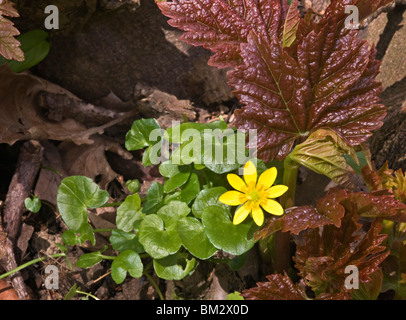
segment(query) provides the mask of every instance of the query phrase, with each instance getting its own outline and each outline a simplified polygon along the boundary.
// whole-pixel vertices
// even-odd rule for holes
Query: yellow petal
[[[267,197],[271,198],[275,198],[279,197],[285,193],[288,189],[288,187],[284,185],[277,185],[272,187],[266,191],[267,193]]]
[[[251,211],[251,206],[250,202],[246,202],[245,204],[237,209],[234,215],[233,222],[234,225],[237,225],[244,221]]]
[[[227,179],[230,185],[235,189],[242,192],[246,189],[246,185],[245,183],[238,175],[234,174],[228,174],[227,177]]]
[[[256,184],[257,180],[257,171],[255,165],[250,161],[249,161],[245,164],[244,169],[244,174],[243,172],[244,179],[249,189],[250,188],[254,188]]]
[[[281,216],[279,215],[283,215],[284,211],[283,207],[277,202],[274,200],[269,199],[261,201],[261,205],[263,209],[271,214]]]
[[[258,180],[258,187],[261,187],[261,185],[263,189],[267,189],[271,187],[275,181],[277,176],[277,169],[274,167],[272,167],[261,174]]]
[[[257,204],[253,206],[252,211],[252,216],[254,221],[258,226],[262,226],[262,225],[264,221],[264,215],[262,210],[258,204]]]
[[[223,203],[228,205],[233,206],[239,205],[243,203],[247,200],[245,194],[242,193],[237,191],[228,191],[226,192],[220,196],[219,201]]]

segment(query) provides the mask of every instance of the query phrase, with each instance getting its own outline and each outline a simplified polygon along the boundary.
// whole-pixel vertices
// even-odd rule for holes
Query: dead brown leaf
[[[3,280],[0,279],[0,300],[19,300],[19,299],[16,292],[11,285]]]
[[[62,143],[59,147],[59,149],[64,167],[68,175],[83,175],[95,180],[96,178],[101,179],[99,183],[102,188],[106,188],[108,184],[117,177],[119,176],[111,167],[106,158],[105,152],[108,151],[115,153],[125,159],[131,159],[132,155],[121,147],[117,142],[109,140],[106,138],[95,136],[93,145],[81,145],[79,146],[67,141]]]
[[[13,145],[16,141],[32,139],[37,140],[59,140],[57,141],[71,140],[78,144],[90,144],[93,142],[89,137],[96,132],[90,131],[85,131],[88,129],[72,119],[68,119],[58,122],[51,122],[45,118],[35,104],[35,98],[37,93],[44,89],[45,84],[38,79],[28,74],[14,74],[6,65],[0,66],[0,111],[2,115],[0,118],[0,143],[6,143]]]

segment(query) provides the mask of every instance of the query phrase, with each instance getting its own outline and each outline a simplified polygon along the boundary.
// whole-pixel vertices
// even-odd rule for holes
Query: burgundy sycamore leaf
[[[248,34],[252,30],[264,36],[268,34],[282,34],[284,15],[287,15],[288,5],[287,0],[201,0],[175,0],[171,2],[163,2],[157,3],[163,14],[171,18],[168,22],[171,26],[176,27],[187,32],[179,38],[194,46],[202,46],[216,53],[209,59],[209,64],[220,68],[233,67],[241,64],[240,49],[240,44],[246,42]]]
[[[381,219],[397,214],[397,210],[404,208],[404,204],[394,199],[393,195],[378,195],[359,192],[357,193],[349,193],[347,197],[340,202],[345,209],[345,214],[341,220],[340,227],[332,224],[324,225],[323,228],[307,229],[301,233],[300,238],[296,238],[296,254],[294,258],[299,274],[316,293],[329,293],[346,292],[345,280],[348,275],[345,271],[346,267],[350,265],[357,266],[359,273],[359,279],[361,283],[367,283],[371,281],[371,275],[380,270],[380,265],[390,253],[382,243],[387,238],[386,234],[381,234],[382,226]],[[364,230],[359,222],[361,216],[375,218],[368,229]],[[324,205],[328,207],[328,200]]]
[[[215,52],[208,63],[214,66],[235,68],[228,73],[229,83],[234,89],[234,93],[243,105],[242,109],[236,111],[236,125],[240,130],[258,129],[258,157],[264,160],[283,160],[297,140],[301,141],[318,128],[330,128],[347,140],[350,146],[358,145],[367,139],[372,131],[380,127],[386,114],[386,108],[378,102],[382,84],[374,80],[379,72],[380,62],[375,59],[376,51],[374,47],[370,48],[366,41],[359,39],[357,30],[345,28],[344,23],[347,16],[344,9],[348,5],[356,5],[360,10],[360,19],[365,18],[378,8],[390,2],[389,0],[370,1],[364,0],[333,0],[324,17],[316,24],[308,14],[298,20],[297,1],[293,1],[289,8],[286,0],[176,0],[158,4],[163,13],[170,18],[169,24],[185,31],[182,39],[195,46],[202,46]]]
[[[309,229],[316,229],[323,226],[333,225],[337,228],[341,228],[342,219],[347,211],[355,211],[358,217],[369,218],[383,218],[397,221],[406,215],[406,205],[395,199],[394,195],[384,191],[371,193],[357,192],[348,192],[344,189],[334,188],[329,190],[327,194],[317,202],[316,208],[311,206],[299,206],[286,209],[284,216],[277,218],[270,218],[264,226],[255,233],[255,240],[264,239],[279,230],[297,235],[303,231]]]
[[[305,287],[301,282],[293,283],[286,273],[284,275],[278,274],[274,274],[266,276],[268,282],[259,282],[256,287],[243,291],[242,296],[247,300],[309,300],[306,294]],[[350,297],[345,293],[331,294],[322,294],[317,297],[316,300],[346,300]]]

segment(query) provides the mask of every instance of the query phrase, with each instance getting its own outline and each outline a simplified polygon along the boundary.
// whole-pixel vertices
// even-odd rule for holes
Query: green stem
[[[294,206],[295,200],[296,187],[298,172],[300,165],[296,162],[291,159],[289,154],[284,161],[284,169],[283,184],[289,187],[288,191],[285,194],[281,196],[281,205],[286,209]]]
[[[100,229],[93,229],[93,232],[101,232],[99,233],[106,232],[111,232],[116,229],[110,228],[102,228]]]
[[[291,159],[289,154],[284,161],[284,169],[283,184],[289,187],[288,191],[281,197],[280,202],[284,209],[286,209],[295,206],[295,199],[296,187],[298,172],[300,165]],[[275,263],[274,267],[276,272],[281,273],[290,269],[291,254],[290,253],[290,243],[291,239],[290,234],[286,232],[278,231],[275,236]]]
[[[148,279],[154,288],[157,292],[159,296],[160,300],[165,300],[165,299],[162,293],[157,284],[151,275],[150,275],[146,272],[144,271],[143,273]]]
[[[100,300],[100,299],[93,295],[89,293],[77,290],[75,292],[78,294],[82,294],[92,298],[96,300]]]
[[[101,206],[102,207],[118,207],[124,202],[114,202],[110,203],[107,203]]]
[[[101,254],[100,256],[104,259],[109,260],[113,260],[117,257],[113,256],[109,256]]]
[[[2,279],[15,273],[29,266],[34,264],[45,260],[51,258],[64,257],[67,255],[64,253],[57,253],[59,254],[55,254],[48,256],[46,256],[35,259],[23,264],[16,268],[8,272],[1,275],[0,274],[0,279]]]

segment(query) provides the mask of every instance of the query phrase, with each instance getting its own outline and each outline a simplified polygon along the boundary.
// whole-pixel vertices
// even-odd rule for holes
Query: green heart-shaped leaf
[[[95,244],[95,237],[92,226],[87,222],[82,224],[79,230],[75,231],[71,230],[67,230],[62,234],[62,238],[63,242],[67,245],[82,245],[86,240],[90,241],[94,246]]]
[[[163,187],[160,183],[156,182],[153,182],[147,191],[146,196],[146,201],[143,207],[143,212],[148,214],[149,213],[156,213],[157,210],[164,205],[163,201],[164,197]]]
[[[171,177],[164,183],[164,192],[168,193],[175,190],[175,189],[180,187],[185,184],[188,180],[190,175],[191,170],[191,166],[185,166],[180,168],[184,168],[184,169]]]
[[[157,215],[164,221],[165,225],[166,228],[171,227],[170,226],[175,224],[179,219],[188,215],[191,210],[185,202],[177,201],[171,201],[170,203],[164,206],[158,210]]]
[[[24,53],[25,59],[22,61],[18,61],[14,60],[8,61],[2,57],[0,59],[0,65],[7,61],[9,67],[13,72],[19,73],[25,70],[29,69],[34,66],[41,62],[48,54],[50,49],[50,44],[47,40],[48,36],[47,32],[40,30],[32,30],[21,35],[16,38],[21,44],[21,49]]]
[[[71,176],[62,180],[61,184],[58,190],[57,197],[57,205],[62,218],[68,227],[74,231],[78,231],[83,224],[87,222],[88,217],[87,212],[87,208],[97,208],[105,204],[109,198],[108,192],[100,189],[98,185],[89,178],[82,176]]]
[[[143,247],[140,243],[138,237],[138,235],[131,232],[125,232],[122,230],[116,229],[118,230],[112,230],[112,233],[109,239],[110,242],[114,250],[116,250],[122,252],[127,250],[131,250],[137,252],[137,253],[141,253],[145,251]]]
[[[156,120],[157,119],[151,118],[153,119],[141,119],[134,121],[130,131],[127,132],[126,137],[125,145],[128,151],[138,150],[155,144],[157,140],[153,141],[151,134],[153,130],[161,130],[160,126]]]
[[[174,176],[180,172],[179,169],[179,165],[175,164],[173,164],[169,161],[164,161],[166,162],[162,162],[159,166],[159,171],[162,176],[168,178],[170,178]]]
[[[133,179],[135,180],[127,180],[125,184],[127,188],[131,193],[135,193],[139,192],[139,191],[141,187],[140,181],[137,179]]]
[[[214,134],[204,134],[202,138],[206,141],[205,146],[210,144],[211,148],[204,148],[202,159],[202,163],[209,169],[217,174],[221,174],[232,171],[237,169],[246,162],[248,153],[246,146],[245,134],[241,132],[235,133],[232,129],[228,129],[221,134],[226,136],[222,138]],[[237,136],[241,135],[241,137]]]
[[[88,268],[96,264],[101,262],[104,258],[100,250],[95,252],[93,252],[81,255],[77,261],[76,264],[77,267],[84,268]]]
[[[177,230],[180,237],[182,241],[183,246],[193,255],[198,258],[204,260],[209,258],[218,250],[212,244],[208,238],[206,234],[205,230],[203,226],[199,220],[193,217],[184,217],[177,222]]]
[[[197,196],[193,204],[192,209],[193,214],[198,218],[201,218],[204,209],[210,206],[221,206],[225,208],[226,209],[228,209],[228,206],[219,202],[218,200],[221,195],[227,191],[227,189],[223,187],[216,187],[208,189],[203,189]]]
[[[147,253],[152,257],[156,259],[160,259],[177,252],[181,246],[182,243],[178,234],[176,230],[173,225],[165,228],[164,222],[162,218],[156,214],[151,214],[146,216],[140,225],[139,236],[139,240],[142,245]]]
[[[162,259],[154,259],[153,263],[156,274],[161,278],[167,280],[180,280],[189,275],[194,269],[196,265],[196,260],[193,258],[189,260],[185,254],[177,253]]]
[[[126,250],[118,255],[113,261],[111,268],[111,274],[113,279],[117,284],[121,284],[126,278],[128,272],[132,277],[137,278],[141,277],[143,273],[143,265],[141,260],[138,254],[131,250]]]
[[[38,213],[41,208],[41,202],[39,198],[35,196],[32,197],[34,198],[26,198],[24,201],[25,206],[27,209],[28,210],[34,213]]]
[[[140,219],[142,214],[139,209],[141,205],[141,200],[138,194],[134,194],[126,197],[125,201],[119,206],[117,210],[116,223],[117,228],[127,232],[132,231],[135,221]]]
[[[254,233],[258,228],[252,220],[247,220],[238,225],[234,225],[231,219],[229,211],[220,206],[211,206],[203,209],[202,222],[206,230],[206,233],[211,243],[217,248],[234,255],[240,255],[246,252],[252,248],[256,242],[254,239]]]
[[[199,179],[196,173],[192,173],[190,176],[189,180],[183,188],[180,194],[180,200],[188,204],[199,194],[200,190],[200,184]]]

